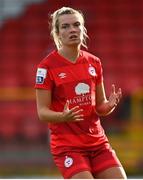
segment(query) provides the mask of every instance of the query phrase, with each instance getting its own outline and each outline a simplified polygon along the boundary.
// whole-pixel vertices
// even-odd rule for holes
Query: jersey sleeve
[[[53,81],[51,76],[50,71],[47,67],[48,66],[42,65],[44,64],[39,64],[37,67],[36,77],[35,88],[37,89],[41,89],[52,90],[53,85]]]
[[[101,84],[99,83],[103,82],[103,72],[102,65],[100,59],[98,59],[97,66],[97,84]]]

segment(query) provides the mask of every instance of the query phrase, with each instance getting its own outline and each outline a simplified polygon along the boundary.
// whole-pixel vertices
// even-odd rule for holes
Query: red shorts
[[[87,151],[80,151],[78,148],[77,151],[75,149],[67,152],[62,153],[58,155],[54,155],[54,160],[56,165],[59,169],[65,179],[69,179],[70,178],[74,175],[80,172],[85,171],[89,171],[93,174],[97,174],[100,172],[105,170],[106,169],[117,166],[117,167],[122,166],[116,155],[115,151],[108,146],[104,145],[101,146],[100,149],[93,151],[95,150]]]

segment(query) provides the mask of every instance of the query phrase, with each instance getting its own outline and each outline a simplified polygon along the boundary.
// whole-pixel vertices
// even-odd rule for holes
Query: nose
[[[70,32],[75,32],[76,30],[77,29],[73,26],[70,27]]]

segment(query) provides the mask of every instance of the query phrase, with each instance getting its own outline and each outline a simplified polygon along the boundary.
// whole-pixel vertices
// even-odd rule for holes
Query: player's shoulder
[[[95,55],[92,53],[85,51],[82,50],[83,56],[87,59],[89,60],[87,61],[91,61],[96,63],[100,63],[100,58]]]
[[[56,52],[54,49],[53,51],[49,53],[46,57],[44,57],[38,65],[39,66],[49,67],[52,66],[53,62],[54,64],[53,59],[55,59],[55,53],[56,55],[55,51]]]

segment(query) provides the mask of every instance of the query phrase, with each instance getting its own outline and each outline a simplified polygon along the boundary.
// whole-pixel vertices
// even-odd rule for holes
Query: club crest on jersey
[[[89,74],[92,76],[97,76],[96,71],[96,69],[92,66],[90,65],[88,69]]]
[[[45,79],[47,74],[47,70],[43,68],[39,68],[37,69],[36,80],[36,84],[43,84],[44,83],[44,79]]]
[[[64,165],[65,167],[69,168],[73,163],[73,159],[70,157],[66,156],[65,158]]]

